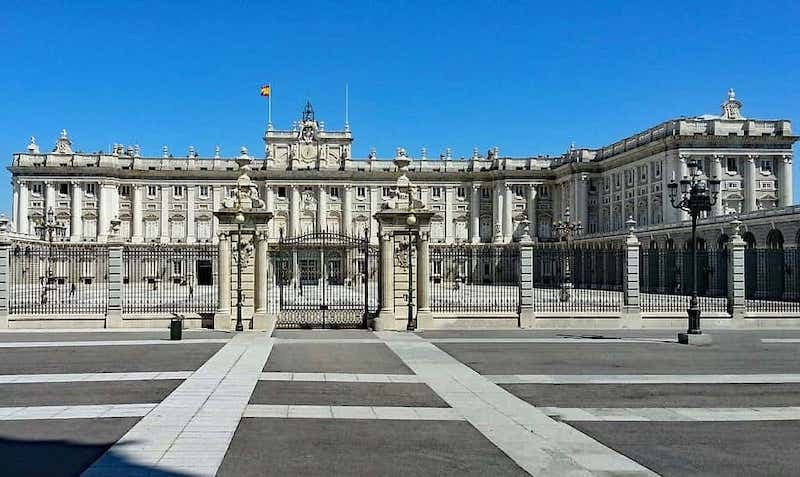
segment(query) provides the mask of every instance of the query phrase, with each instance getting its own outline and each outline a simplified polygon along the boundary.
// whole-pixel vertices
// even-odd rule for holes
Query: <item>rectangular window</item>
[[[277,192],[278,198],[283,199],[285,199],[287,196],[286,187],[284,186],[280,186],[277,188]]]
[[[119,194],[124,197],[129,197],[130,195],[131,190],[129,185],[124,185],[119,187]]]
[[[331,197],[334,198],[339,198],[339,187],[331,187],[329,192]]]
[[[458,187],[457,190],[457,197],[460,199],[464,199],[466,196],[466,191],[465,187]]]
[[[434,187],[431,189],[432,197],[436,199],[442,198],[441,197],[441,188],[439,187]]]
[[[199,196],[202,198],[207,198],[209,194],[209,186],[200,186],[199,189]]]
[[[85,191],[87,195],[95,195],[96,191],[95,184],[91,183],[87,184],[86,183]]]
[[[773,184],[772,182],[768,181],[763,181],[759,183],[759,188],[763,190],[772,190],[774,189]]]
[[[149,197],[156,197],[157,193],[157,187],[155,186],[148,186],[147,191]]]
[[[733,157],[730,157],[726,159],[726,168],[727,172],[731,173],[735,173],[738,171],[737,164],[737,159]]]
[[[358,198],[364,198],[366,195],[366,188],[364,187],[357,187],[357,194]]]
[[[59,184],[59,194],[63,196],[67,196],[69,193],[69,184],[64,183],[60,183],[62,184]]]

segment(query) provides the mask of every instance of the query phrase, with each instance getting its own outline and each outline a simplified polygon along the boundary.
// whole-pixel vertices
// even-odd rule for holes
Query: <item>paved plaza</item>
[[[608,331],[435,331],[419,333],[319,330],[231,333],[202,330],[186,330],[183,341],[169,341],[168,330],[100,331],[10,331],[0,333],[0,455],[6,476],[132,476],[391,475],[684,476],[795,475],[800,465],[800,331],[715,331],[711,347],[678,346],[674,330]]]

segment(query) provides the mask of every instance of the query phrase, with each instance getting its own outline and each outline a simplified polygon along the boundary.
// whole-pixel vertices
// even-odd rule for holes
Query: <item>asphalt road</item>
[[[455,476],[517,476],[528,475],[508,457],[465,421],[404,421],[246,418],[241,421],[217,475],[221,477],[280,476],[414,476],[418,475]]]
[[[269,372],[359,373],[414,374],[384,343],[279,343],[274,345],[264,369]]]
[[[778,421],[758,422],[574,422],[569,424],[606,445],[620,452],[664,476],[717,476],[721,477],[796,476],[800,467],[800,424],[796,421]]]
[[[444,407],[450,407],[424,383],[374,383],[352,382],[313,382],[291,381],[259,381],[251,397],[250,403],[255,404],[335,405],[366,406]]]
[[[72,347],[0,348],[0,374],[36,374],[67,373],[124,372],[170,371],[190,371],[198,368],[222,347],[223,343],[195,344],[122,345],[89,347],[88,346]]]
[[[541,384],[500,384],[504,389],[532,404],[545,407],[606,407],[610,408],[667,407],[758,407],[781,406],[800,406],[800,384],[795,383],[775,384],[643,384],[621,385],[612,384],[588,385],[563,384],[559,385]]]

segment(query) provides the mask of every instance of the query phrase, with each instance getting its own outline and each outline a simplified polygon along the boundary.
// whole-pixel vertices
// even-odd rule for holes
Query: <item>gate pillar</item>
[[[417,236],[417,265],[416,269],[417,273],[416,281],[417,299],[417,328],[422,330],[427,329],[431,329],[433,324],[433,319],[430,306],[430,270],[429,247],[429,241],[430,233],[427,231],[420,231]]]
[[[231,330],[231,242],[227,233],[219,233],[218,250],[218,277],[217,281],[218,291],[218,309],[214,316],[214,329]]]
[[[395,323],[394,300],[394,237],[392,232],[385,231],[382,226],[379,234],[380,246],[380,310],[374,325],[375,331],[392,330],[397,329]]]
[[[268,267],[267,232],[258,232],[255,237],[256,242],[255,259],[255,306],[253,320],[253,329],[262,330],[271,330],[275,325],[274,316],[271,321],[267,312],[268,305],[267,301]]]

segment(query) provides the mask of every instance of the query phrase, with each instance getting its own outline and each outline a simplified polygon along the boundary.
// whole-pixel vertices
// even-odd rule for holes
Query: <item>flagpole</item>
[[[272,130],[273,129],[272,120],[272,110],[271,106],[272,88],[270,84],[268,99],[268,130]]]
[[[350,130],[349,121],[349,86],[346,82],[345,89],[345,123],[344,127],[345,131],[349,131]]]

